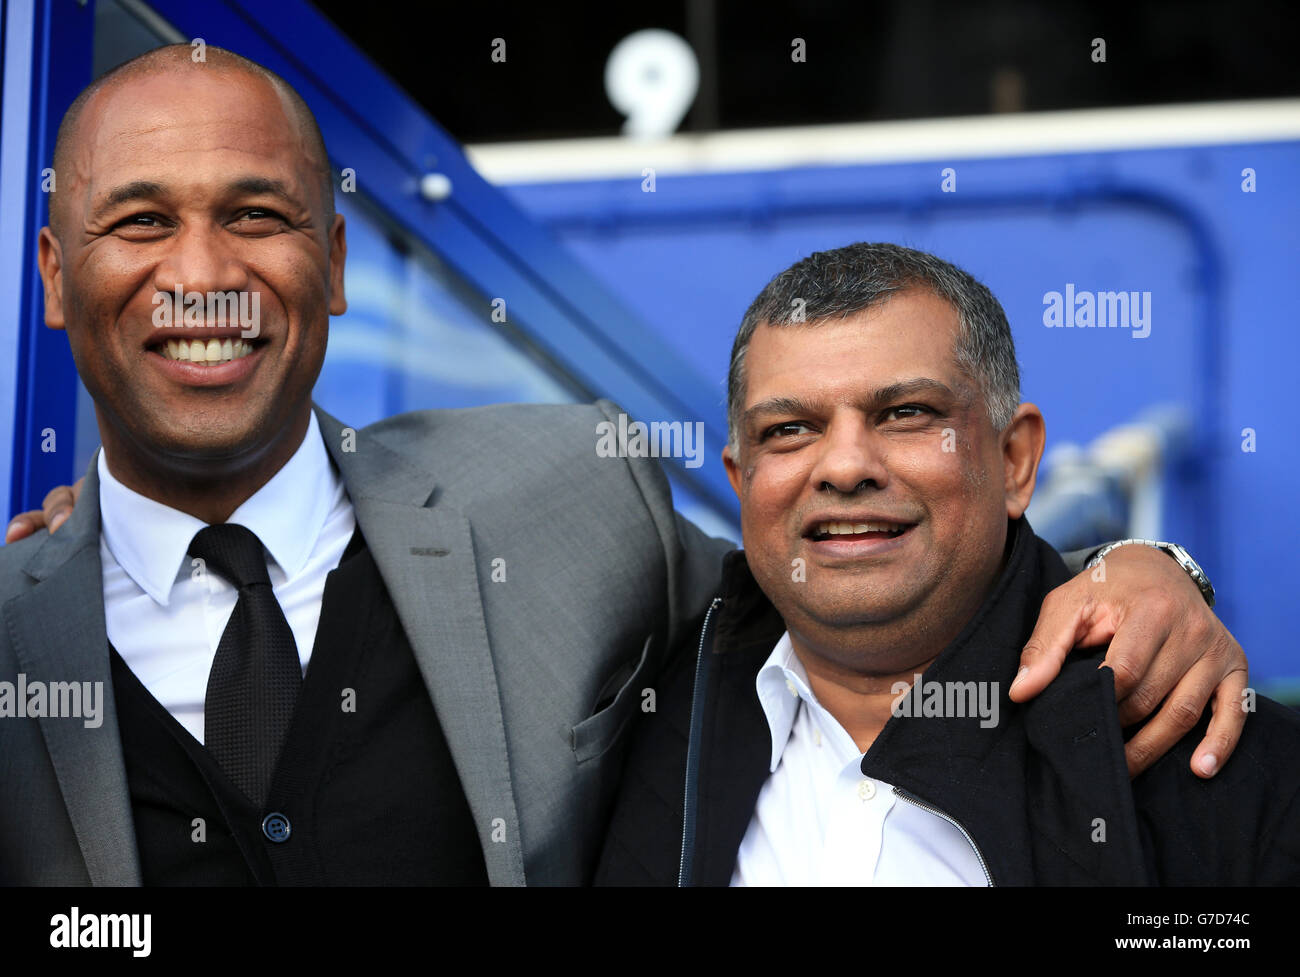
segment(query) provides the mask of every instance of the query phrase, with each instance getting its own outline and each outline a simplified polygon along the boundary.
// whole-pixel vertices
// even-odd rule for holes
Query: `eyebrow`
[[[227,185],[227,189],[250,195],[267,195],[277,197],[291,203],[300,204],[299,200],[291,191],[287,184],[280,180],[271,178],[250,176],[236,179]]]
[[[135,200],[150,200],[165,196],[168,188],[156,181],[136,180],[116,187],[108,193],[94,211],[96,217],[122,204]],[[247,176],[235,179],[225,185],[224,191],[249,195],[264,195],[276,197],[288,203],[301,206],[301,202],[292,193],[287,185],[281,180],[257,176]]]
[[[156,198],[165,194],[165,188],[161,184],[151,181],[137,180],[116,187],[106,195],[102,202],[95,208],[94,216],[98,216],[104,212],[132,200]]]
[[[871,391],[857,404],[864,409],[872,409],[909,397],[927,393],[955,398],[953,391],[945,384],[938,380],[930,378],[915,378],[893,383]],[[797,415],[813,415],[825,410],[825,403],[796,396],[777,396],[759,402],[746,410],[742,416],[746,425],[759,416],[776,414]]]

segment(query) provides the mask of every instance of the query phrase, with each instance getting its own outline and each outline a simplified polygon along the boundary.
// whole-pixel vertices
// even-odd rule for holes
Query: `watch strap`
[[[1099,563],[1111,552],[1120,546],[1138,544],[1158,549],[1170,556],[1191,578],[1210,607],[1215,607],[1215,591],[1208,577],[1199,565],[1182,546],[1170,542],[1146,539],[1130,538],[1109,543],[1097,550],[1087,562],[1086,569],[1091,569]]]

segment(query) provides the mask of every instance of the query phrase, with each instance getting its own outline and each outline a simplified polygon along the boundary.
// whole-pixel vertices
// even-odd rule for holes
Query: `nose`
[[[888,484],[889,477],[881,449],[880,439],[861,412],[845,410],[834,415],[823,437],[815,444],[819,453],[809,475],[815,489],[851,494],[867,487],[882,489]]]
[[[217,226],[186,224],[170,240],[170,249],[154,270],[154,285],[158,292],[173,293],[179,285],[184,293],[242,291],[248,288],[249,279],[246,267],[233,250],[223,229]]]

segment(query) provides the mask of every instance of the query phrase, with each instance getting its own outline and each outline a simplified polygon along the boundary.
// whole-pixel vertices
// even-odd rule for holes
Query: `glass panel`
[[[417,409],[472,406],[515,401],[557,403],[586,399],[581,390],[504,323],[493,323],[491,300],[477,294],[433,256],[386,223],[374,207],[354,194],[340,194],[336,206],[346,221],[348,249],[345,277],[348,312],[331,320],[328,351],[315,396],[320,405],[352,426],[360,426],[399,412]]]
[[[115,0],[96,0],[95,11],[92,75],[96,77],[136,56],[161,45],[185,39],[181,34],[172,30],[153,10],[137,0],[122,2]]]

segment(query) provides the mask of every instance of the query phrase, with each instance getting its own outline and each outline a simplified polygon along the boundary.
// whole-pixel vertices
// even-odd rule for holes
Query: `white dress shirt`
[[[781,885],[786,886],[987,886],[987,879],[973,846],[954,824],[894,794],[891,785],[862,776],[860,768],[864,755],[836,719],[817,701],[787,633],[783,635],[757,676],[756,688],[772,734],[771,774],[761,789],[751,821],[741,844],[731,882],[733,886]]]
[[[204,705],[208,676],[223,632],[237,600],[237,589],[214,572],[196,573],[187,549],[196,533],[206,525],[201,520],[131,491],[112,475],[102,448],[97,463],[100,488],[102,582],[108,639],[144,686],[200,743],[204,738]],[[256,533],[268,555],[268,576],[294,636],[301,665],[305,671],[313,647],[327,574],[337,566],[355,528],[352,506],[329,457],[314,412],[302,443],[287,463],[228,519]]]

